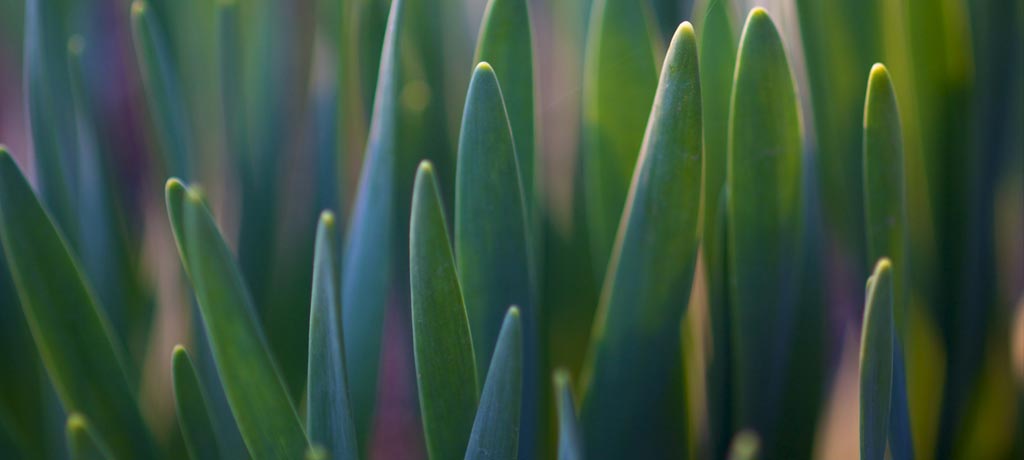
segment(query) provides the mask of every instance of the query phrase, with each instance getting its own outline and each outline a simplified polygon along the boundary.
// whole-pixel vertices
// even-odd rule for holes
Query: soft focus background
[[[884,61],[893,75],[900,105],[907,158],[911,248],[918,297],[911,300],[918,348],[929,352],[906,359],[929,379],[909,389],[916,416],[935,423],[916,433],[920,458],[1007,458],[1020,432],[1013,375],[1024,360],[1024,327],[1015,308],[1024,290],[1024,0],[724,0],[738,29],[750,6],[766,6],[782,31],[801,97],[806,150],[817,165],[817,212],[824,229],[821,282],[827,301],[828,394],[818,430],[817,454],[821,459],[857,458],[857,358],[864,282],[870,268],[864,256],[860,150],[865,85],[871,64]],[[242,0],[241,76],[220,76],[216,0],[153,0],[180,73],[194,162],[192,181],[202,185],[230,244],[235,247],[278,363],[297,399],[304,386],[313,240],[317,214],[326,207],[346,216],[359,175],[389,0]],[[132,359],[142,364],[141,389],[145,417],[165,439],[176,436],[167,357],[174,343],[202,345],[163,206],[163,185],[170,172],[157,152],[160,143],[141,81],[131,35],[128,0],[43,0],[47,7],[60,8],[65,35],[45,44],[47,55],[69,60],[80,71],[95,125],[80,145],[89,145],[90,157],[64,159],[77,167],[77,200],[70,220],[89,230],[97,221],[116,222],[118,239],[91,238],[86,230],[72,240]],[[582,69],[590,0],[530,0],[535,54],[537,137],[543,212],[543,311],[550,361],[578,375],[599,293],[587,250],[578,171]],[[442,188],[451,193],[455,144],[485,0],[432,0],[411,14],[430,15],[441,43],[418,43],[408,48],[421,73],[400,90],[403,110],[424,113],[424,134],[415,147],[440,164]],[[374,451],[378,458],[423,457],[407,310],[395,307],[387,313]],[[25,9],[23,0],[1,0],[0,5],[0,138],[31,179],[37,167],[27,111],[23,68]],[[636,0],[648,3],[663,49],[679,21],[691,20],[700,34],[706,0]],[[32,349],[7,273],[0,273],[0,349]],[[237,176],[224,117],[245,119],[249,179]],[[1,385],[39,385],[43,373],[12,380],[13,370],[31,368],[33,356],[0,356]],[[244,113],[225,114],[221,85],[239,90]],[[22,406],[0,390],[4,410],[16,415]],[[64,417],[44,413],[42,422],[62,429]],[[214,373],[211,362],[200,362],[207,375]],[[699,288],[693,306],[701,312]]]

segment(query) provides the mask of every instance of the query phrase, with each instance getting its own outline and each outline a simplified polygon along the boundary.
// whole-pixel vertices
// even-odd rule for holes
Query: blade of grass
[[[238,427],[252,457],[256,460],[299,457],[309,445],[301,423],[278,370],[270,355],[265,339],[258,325],[253,305],[239,270],[198,191],[186,188],[179,180],[172,179],[167,182],[166,192],[168,213],[183,264],[192,282],[220,377]]]
[[[151,436],[141,416],[121,351],[115,344],[107,318],[99,306],[64,238],[38,200],[12,158],[4,149],[0,148],[0,235],[20,301],[39,353],[66,410],[88,414],[97,424],[98,433],[114,454],[127,458],[154,458],[156,454]]]
[[[70,454],[71,460],[110,460],[115,458],[102,440],[92,428],[90,424],[83,415],[76,413],[72,413],[68,418],[66,428],[66,433]]]
[[[188,113],[184,105],[185,100],[180,85],[178,71],[170,52],[166,33],[146,0],[133,0],[131,8],[131,23],[136,55],[138,61],[152,116],[156,124],[156,134],[159,141],[164,166],[169,175],[191,179],[193,172],[191,162],[192,135],[188,120]]]
[[[689,299],[700,238],[699,224],[702,148],[701,99],[696,36],[689,22],[679,25],[667,55],[622,220],[594,327],[583,380],[585,387],[581,416],[588,453],[592,458],[669,457],[686,452],[686,398],[683,381],[680,327]],[[622,425],[621,420],[641,420],[645,423]]]
[[[358,446],[355,428],[351,414],[351,405],[345,361],[339,287],[339,252],[336,244],[337,232],[333,213],[324,210],[320,217],[316,237],[310,317],[309,350],[307,388],[307,429],[311,442],[324,448],[330,455],[326,458],[343,459],[358,459]]]
[[[727,173],[728,260],[730,288],[734,407],[733,428],[751,428],[760,434],[766,458],[775,455],[781,412],[780,402],[790,337],[800,292],[800,263],[804,229],[802,151],[800,116],[794,84],[781,38],[771,18],[764,9],[754,8],[749,15],[740,40],[731,104]]]
[[[430,457],[435,459],[458,458],[465,450],[471,432],[479,394],[473,344],[468,320],[432,164],[423,161],[418,168],[413,195],[410,237],[410,271],[414,349],[419,397],[426,444]]]
[[[538,207],[538,165],[535,152],[536,146],[534,113],[533,47],[528,4],[528,0],[490,0],[487,4],[477,44],[475,63],[487,62],[493,67],[503,83],[502,90],[515,149],[515,154],[519,168],[528,220],[531,224],[531,229],[536,228]]]
[[[583,441],[578,423],[569,374],[566,369],[560,368],[554,372],[553,381],[557,408],[559,440],[558,445],[558,460],[583,460]]]
[[[208,407],[207,400],[188,352],[180,344],[172,351],[172,373],[174,394],[178,421],[189,456],[192,460],[211,460],[226,457],[216,436]]]
[[[502,326],[473,424],[472,432],[465,456],[465,460],[512,460],[517,458],[518,436],[520,429],[520,404],[522,384],[522,336],[519,309],[513,306],[509,309]]]
[[[880,259],[877,264],[873,274],[868,281],[861,341],[860,362],[860,448],[861,460],[884,460],[886,451],[890,420],[890,408],[893,374],[893,352],[894,342],[893,309],[893,285],[892,266],[888,259]]]
[[[360,445],[365,449],[368,444],[375,408],[384,314],[391,293],[396,249],[393,242],[400,229],[396,223],[395,166],[399,153],[398,146],[400,77],[398,63],[398,43],[404,0],[393,0],[381,57],[372,119],[358,189],[347,229],[342,270],[342,285],[343,333],[353,413]]]
[[[658,71],[647,2],[631,0],[596,0],[592,7],[585,51],[583,91],[582,155],[586,213],[595,277],[599,282],[605,275],[617,228],[626,200],[631,177],[642,142],[645,123],[657,87]]]

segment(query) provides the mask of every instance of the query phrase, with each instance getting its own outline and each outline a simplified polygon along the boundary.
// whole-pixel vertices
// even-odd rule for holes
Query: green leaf
[[[658,69],[647,3],[633,0],[596,0],[592,7],[586,45],[583,86],[582,160],[587,224],[596,279],[601,280],[605,275],[617,228],[626,200],[631,176],[641,147],[645,123],[657,87]]]
[[[583,442],[578,423],[572,392],[570,377],[568,371],[564,369],[557,369],[554,374],[553,381],[557,407],[559,442],[558,447],[558,460],[583,460]]]
[[[910,296],[909,253],[902,128],[893,84],[884,65],[875,63],[870,73],[864,109],[863,153],[863,173],[866,238],[868,262],[887,257],[892,262],[893,308],[896,335],[894,347],[890,439],[890,450],[895,460],[913,459],[913,451],[906,384],[905,347],[907,340],[907,312]]]
[[[78,236],[77,201],[76,197],[78,172],[77,159],[78,142],[74,114],[65,104],[73,99],[66,56],[67,33],[65,27],[67,8],[63,1],[30,0],[25,3],[24,77],[27,109],[33,144],[40,200],[48,207],[57,225],[67,236],[70,247],[77,247]]]
[[[779,383],[783,377],[790,336],[800,292],[800,265],[804,230],[802,152],[800,116],[794,83],[780,35],[765,9],[754,8],[749,15],[741,37],[731,103],[727,175],[728,267],[729,271],[734,405],[733,428],[752,428],[760,434],[767,458],[773,455],[783,414],[779,403],[783,393]]]
[[[71,413],[68,418],[66,428],[66,433],[70,454],[70,458],[74,460],[110,460],[115,458],[99,436],[92,428],[90,424],[83,415],[76,413]]]
[[[217,3],[218,62],[220,66],[220,91],[222,99],[225,127],[224,131],[226,147],[230,158],[234,159],[236,171],[245,181],[251,180],[252,168],[248,157],[251,153],[248,145],[245,113],[245,105],[242,64],[241,21],[238,0],[222,0]]]
[[[703,20],[697,26],[700,33],[700,66],[704,137],[703,233],[702,238],[703,261],[710,322],[711,346],[712,352],[708,358],[706,377],[708,430],[710,438],[710,458],[725,458],[733,433],[730,400],[731,396],[729,368],[730,354],[729,314],[727,298],[728,284],[726,266],[726,231],[725,186],[728,144],[729,104],[735,67],[737,35],[729,2],[720,0],[702,0],[695,7],[694,18]]]
[[[732,440],[728,458],[730,460],[755,460],[759,458],[761,449],[760,440],[757,434],[748,430],[738,432]]]
[[[892,266],[889,260],[882,258],[877,264],[873,274],[868,280],[861,342],[860,361],[860,445],[861,459],[870,460],[883,460],[885,456],[890,422],[890,408],[893,374],[894,327],[893,322],[893,285]]]
[[[182,261],[191,280],[221,381],[239,429],[251,455],[256,460],[300,457],[309,445],[293,404],[290,399],[280,374],[270,356],[267,345],[256,319],[253,305],[237,266],[198,191],[186,188],[178,179],[170,179],[166,188],[168,214]]]
[[[506,112],[502,90],[494,72],[488,63],[481,63],[476,68],[469,86],[460,136],[456,181],[455,245],[458,269],[473,337],[478,378],[483,380],[508,305],[519,305],[523,315],[525,342],[524,406],[521,413],[526,429],[522,433],[523,449],[535,450],[541,420],[539,406],[542,397],[536,283],[528,215],[524,206],[524,189],[512,133]]]
[[[153,458],[156,454],[151,436],[140,414],[132,384],[119,348],[115,344],[109,323],[86,282],[61,232],[56,228],[12,158],[4,149],[0,148],[0,235],[21,304],[42,360],[66,410],[87,414],[96,422],[99,435],[119,458]]]
[[[525,207],[531,228],[536,228],[539,192],[536,179],[539,173],[535,152],[536,146],[534,114],[533,47],[528,4],[528,0],[490,0],[487,5],[477,44],[475,62],[489,62],[503,83],[502,91],[515,146],[515,152],[524,194]]]
[[[427,449],[430,457],[436,459],[458,458],[464,451],[471,432],[478,396],[478,386],[473,344],[467,317],[432,164],[425,161],[418,168],[414,189],[410,233],[410,273],[412,308],[412,327],[419,398]]]
[[[700,236],[699,225],[702,145],[701,100],[696,38],[689,22],[678,26],[665,61],[659,86],[647,126],[645,141],[634,175],[594,327],[583,380],[585,388],[581,414],[588,455],[594,458],[669,457],[686,452],[686,409],[681,350],[680,326],[689,300]],[[645,423],[623,425],[622,420],[641,420]]]
[[[339,287],[339,252],[336,244],[337,232],[333,213],[325,211],[321,214],[317,230],[310,315],[308,372],[307,385],[307,428],[310,441],[326,449],[331,459],[358,459],[358,445],[352,416],[345,362]]]
[[[342,298],[344,341],[353,413],[361,446],[367,446],[375,407],[384,314],[391,292],[394,271],[395,237],[400,231],[396,223],[395,182],[399,127],[398,94],[401,90],[398,63],[398,43],[404,0],[393,0],[382,52],[372,120],[359,182],[346,237],[342,273]]]
[[[173,385],[178,421],[191,460],[202,460],[222,458],[224,452],[221,448],[215,434],[205,394],[200,383],[191,359],[184,347],[179,345],[174,348],[172,355],[172,367]]]
[[[520,427],[520,412],[522,381],[522,336],[519,309],[513,306],[509,310],[504,320],[485,383],[473,425],[472,433],[465,456],[465,460],[512,460],[517,458],[518,438]]]
[[[145,0],[133,0],[131,8],[131,21],[134,45],[153,118],[165,168],[170,175],[188,179],[192,177],[191,156],[192,141],[187,111],[184,104],[185,99],[180,86],[178,70],[170,53],[167,36],[156,16]]]

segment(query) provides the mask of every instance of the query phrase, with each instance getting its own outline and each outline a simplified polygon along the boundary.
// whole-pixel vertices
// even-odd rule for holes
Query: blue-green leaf
[[[97,432],[115,455],[127,458],[152,458],[155,454],[152,438],[140,414],[121,350],[115,343],[108,320],[99,306],[64,238],[38,200],[12,158],[4,149],[0,148],[0,235],[23,310],[42,360],[66,410],[86,414],[96,422]]]
[[[522,382],[522,336],[519,309],[513,306],[509,309],[502,326],[473,424],[472,433],[465,456],[465,460],[512,460],[517,458]]]
[[[472,338],[463,299],[433,168],[429,162],[422,162],[418,169],[414,189],[410,233],[410,271],[414,349],[421,411],[428,453],[434,459],[456,458],[464,452],[472,427],[478,396],[477,376]]]
[[[558,450],[558,460],[580,460],[584,459],[583,450],[583,441],[579,427],[572,392],[570,377],[568,371],[564,369],[557,369],[554,374],[553,380],[558,418],[558,431],[559,435]]]
[[[178,421],[191,460],[211,460],[223,458],[224,452],[219,445],[208,408],[207,400],[190,357],[184,347],[179,345],[174,348],[172,355],[172,369],[173,385]]]
[[[253,305],[239,270],[198,191],[188,189],[179,180],[173,179],[167,182],[166,192],[168,213],[183,264],[192,282],[220,377],[237,424],[250,453],[255,460],[268,459],[295,458],[302,455],[308,445],[301,423],[278,370],[270,355],[265,339],[256,319]]]
[[[584,394],[581,414],[588,455],[594,458],[622,458],[635,455],[651,458],[669,457],[686,452],[686,409],[681,350],[680,326],[689,300],[700,236],[699,225],[702,145],[701,102],[696,38],[691,24],[682,23],[675,34],[664,64],[657,94],[650,113],[644,145],[634,175],[595,323],[587,365],[584,369]],[[622,420],[641,420],[643,424],[622,424]]]
[[[310,315],[307,391],[307,430],[311,442],[327,450],[329,459],[353,459],[358,457],[358,447],[346,373],[339,286],[339,252],[336,244],[337,232],[333,213],[325,211],[321,214],[317,230]]]
[[[861,342],[860,361],[860,451],[862,460],[883,460],[885,456],[889,430],[893,367],[894,328],[893,323],[893,286],[892,267],[888,259],[880,259],[877,264],[873,274],[868,280]]]

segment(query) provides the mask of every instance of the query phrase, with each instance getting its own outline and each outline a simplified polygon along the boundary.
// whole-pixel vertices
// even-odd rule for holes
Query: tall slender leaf
[[[568,371],[564,369],[557,369],[554,374],[553,381],[557,408],[559,441],[558,446],[558,460],[580,460],[584,459],[583,450],[583,441],[577,419],[576,411],[572,393],[571,383]]]
[[[153,118],[156,124],[156,131],[165,168],[169,175],[190,179],[193,173],[191,163],[192,136],[179,79],[178,70],[169,49],[167,33],[146,0],[133,0],[131,8],[131,22],[135,49]]]
[[[384,315],[391,293],[395,248],[393,242],[400,230],[395,222],[395,164],[399,155],[397,139],[399,129],[398,94],[401,90],[398,63],[398,43],[404,0],[393,0],[382,52],[372,120],[360,178],[346,237],[342,273],[342,298],[344,341],[354,419],[361,446],[367,446],[375,405]]]
[[[873,274],[868,281],[860,353],[860,448],[861,458],[867,460],[884,460],[886,451],[890,420],[890,407],[893,376],[893,357],[895,338],[893,312],[893,285],[892,266],[888,259],[880,259],[877,264]]]
[[[339,288],[339,252],[336,244],[337,232],[333,213],[325,210],[320,217],[316,237],[310,317],[308,373],[307,384],[307,429],[311,442],[326,449],[330,459],[353,459],[358,457],[358,446],[352,414],[345,360]]]
[[[99,436],[92,428],[83,415],[76,413],[72,413],[68,418],[66,428],[66,433],[70,457],[73,460],[111,460],[115,458]]]
[[[256,319],[254,307],[238,268],[198,191],[188,189],[178,180],[172,179],[167,182],[166,192],[168,213],[183,264],[192,282],[220,377],[237,424],[250,453],[254,459],[294,458],[302,455],[308,445],[301,423],[278,370],[270,355],[265,339]]]
[[[525,208],[532,229],[537,225],[539,172],[535,151],[536,147],[534,112],[534,82],[533,47],[528,4],[528,0],[490,0],[487,4],[477,44],[475,62],[489,62],[503,83],[502,91],[515,146],[515,152],[524,193]]]
[[[172,355],[172,370],[174,394],[178,421],[191,460],[210,460],[220,458],[225,454],[217,440],[206,397],[191,359],[184,347],[179,345],[174,348]]]
[[[414,349],[421,411],[428,452],[432,459],[457,458],[464,451],[470,435],[479,394],[473,344],[466,312],[432,164],[423,161],[418,168],[413,195],[410,235],[410,271]]]
[[[98,304],[64,238],[38,200],[12,158],[4,149],[0,148],[0,236],[23,310],[42,360],[66,410],[87,414],[96,421],[98,433],[116,456],[128,458],[152,458],[156,455],[152,439],[134,399],[135,391],[126,368],[126,362],[114,340],[107,318]]]
[[[643,139],[644,125],[657,87],[658,69],[647,3],[633,0],[595,0],[591,10],[590,23],[587,35],[583,85],[583,176],[587,223],[595,274],[599,281],[605,275],[617,228],[626,200],[631,176]]]
[[[627,202],[598,311],[583,381],[585,387],[581,414],[588,455],[593,458],[668,457],[686,452],[686,410],[681,351],[680,325],[688,303],[700,238],[699,224],[702,146],[701,100],[696,37],[690,23],[681,24],[668,51]],[[622,420],[646,420],[643,424],[621,424]]]
[[[473,424],[472,433],[465,456],[465,460],[511,460],[517,458],[518,438],[520,427],[520,404],[522,384],[522,335],[519,309],[513,306],[509,309],[502,326]]]
[[[761,435],[766,458],[774,455],[783,414],[779,406],[788,352],[791,334],[800,293],[801,253],[804,224],[801,125],[794,83],[780,35],[766,10],[755,8],[749,15],[740,40],[731,104],[727,173],[728,264],[730,283],[730,327],[732,336],[734,428],[752,428]]]
[[[892,395],[890,430],[890,447],[894,460],[913,459],[906,383],[905,348],[907,341],[907,310],[909,306],[909,276],[908,235],[902,129],[893,85],[885,66],[876,63],[870,73],[864,111],[863,152],[863,177],[867,255],[869,261],[887,258],[892,262],[893,308],[895,331]]]

